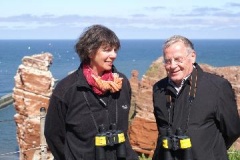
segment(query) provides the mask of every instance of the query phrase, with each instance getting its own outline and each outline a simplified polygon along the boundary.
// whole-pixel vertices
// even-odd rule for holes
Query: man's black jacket
[[[185,82],[179,94],[177,96],[173,87],[169,85],[169,79],[165,78],[157,82],[153,87],[153,93],[154,113],[158,127],[159,135],[156,149],[154,155],[153,160],[166,160],[163,158],[162,137],[166,135],[166,130],[170,124],[174,134],[177,128],[181,128],[185,131],[187,127],[187,135],[191,138],[193,155],[194,160],[228,160],[226,151],[239,136],[240,134],[240,121],[237,109],[237,106],[234,93],[231,84],[225,79],[219,76],[204,72],[196,63],[195,65],[197,72],[197,82],[196,95],[191,106],[189,103],[189,93],[191,81],[188,78]],[[173,105],[170,110],[170,123],[169,120],[169,115],[168,108],[166,105],[166,96],[167,92],[170,92],[173,101]],[[176,158],[182,154],[182,152],[173,152],[171,151],[176,160],[180,158]]]

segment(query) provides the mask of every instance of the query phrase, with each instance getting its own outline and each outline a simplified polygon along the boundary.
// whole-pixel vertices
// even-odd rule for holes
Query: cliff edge
[[[55,80],[50,72],[49,68],[52,63],[52,56],[49,52],[36,55],[24,57],[17,71],[15,78],[15,86],[13,90],[14,108],[15,106],[16,113],[14,117],[15,119],[17,131],[17,138],[20,150],[20,159],[25,160],[40,159],[40,147],[40,108],[43,107],[48,108],[49,101],[54,85]],[[162,56],[152,63],[143,77],[139,80],[138,75],[138,71],[133,70],[130,80],[132,91],[132,105],[131,109],[133,114],[129,115],[133,117],[130,123],[129,134],[130,141],[135,151],[149,155],[151,157],[155,148],[158,131],[157,130],[155,119],[153,114],[152,91],[153,84],[166,76],[165,70],[162,61]],[[240,112],[240,66],[215,67],[205,64],[199,64],[205,71],[220,75],[229,80],[233,87],[236,97],[239,114]],[[240,150],[240,140],[237,140],[234,145],[236,149]],[[52,159],[51,155],[48,151],[48,158]]]

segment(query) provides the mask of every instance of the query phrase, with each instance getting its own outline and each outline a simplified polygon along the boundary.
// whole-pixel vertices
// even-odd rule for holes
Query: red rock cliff
[[[52,56],[49,52],[37,55],[23,57],[22,62],[18,69],[15,79],[15,86],[13,90],[14,106],[16,110],[15,120],[17,127],[17,137],[20,149],[20,160],[26,160],[39,159],[40,131],[40,108],[43,107],[48,108],[49,98],[52,93],[54,83],[54,79],[49,69],[52,62]],[[156,143],[157,134],[157,129],[153,113],[152,94],[152,87],[155,82],[166,76],[165,70],[162,63],[162,57],[153,62],[152,64],[140,81],[138,78],[138,72],[134,70],[130,79],[131,86],[133,91],[132,98],[132,108],[135,116],[131,122],[129,131],[130,141],[133,147],[137,152],[146,154],[152,156]],[[214,73],[225,77],[230,81],[236,94],[239,113],[240,111],[240,66],[222,67],[214,67],[203,64],[199,65],[206,71]],[[235,144],[238,149],[240,149],[240,141],[237,141]]]
[[[53,86],[54,84],[54,80],[50,71],[49,72],[49,68],[52,62],[52,56],[49,52],[37,55],[23,57],[22,62],[17,71],[15,78],[15,86],[13,90],[13,96],[14,102],[13,104],[15,108],[16,112],[15,116],[14,116],[17,128],[17,138],[20,150],[20,160],[28,160],[39,159],[40,134],[40,108],[43,107],[48,108],[49,98],[52,93]]]

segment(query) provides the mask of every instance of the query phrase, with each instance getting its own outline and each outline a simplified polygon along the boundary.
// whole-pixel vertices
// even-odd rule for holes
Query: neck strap
[[[187,132],[189,122],[190,118],[190,112],[193,100],[195,99],[197,86],[197,69],[195,68],[193,68],[193,71],[190,77],[190,85],[188,101],[189,102],[188,105],[188,113],[186,123],[186,128],[185,132]],[[171,113],[170,110],[172,106],[173,103],[171,95],[169,91],[170,90],[165,91],[167,92],[166,97],[166,103],[167,101],[166,105],[168,110],[168,124],[170,128],[171,117]]]
[[[197,69],[195,68],[193,68],[193,70],[192,74],[190,78],[190,84],[189,97],[189,101],[191,104],[194,99],[196,95],[197,83]]]
[[[86,102],[91,115],[93,121],[96,129],[97,131],[98,133],[99,131],[98,127],[99,129],[99,127],[93,113],[91,109],[90,104],[87,98],[85,91],[82,92]],[[116,115],[115,120],[116,126],[118,123],[118,111],[117,104],[118,106],[117,102],[117,98],[116,100],[115,109],[116,112],[115,113]],[[105,105],[105,104],[102,99],[99,99],[99,101]],[[109,115],[110,117],[109,112],[108,110],[109,125],[110,124],[110,120],[111,122]],[[111,96],[110,94],[109,96]],[[107,107],[106,105],[105,107]]]

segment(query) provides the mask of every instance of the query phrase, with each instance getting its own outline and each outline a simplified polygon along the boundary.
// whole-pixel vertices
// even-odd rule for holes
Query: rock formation
[[[135,108],[135,116],[131,122],[129,133],[130,141],[135,151],[140,152],[138,153],[143,153],[151,157],[155,148],[156,143],[157,135],[158,134],[155,120],[153,113],[152,92],[152,87],[154,83],[163,78],[167,76],[162,62],[163,60],[161,56],[160,58],[154,61],[146,73],[141,80],[138,80],[138,71],[134,70],[130,79],[133,94],[132,97],[132,108]],[[240,114],[240,66],[216,67],[204,64],[199,64],[205,71],[213,73],[221,76],[229,80],[231,83],[235,92],[238,106],[238,110]],[[240,140],[237,140],[234,145],[236,149],[240,149]]]
[[[36,55],[23,57],[22,63],[19,67],[15,76],[15,86],[13,90],[14,108],[15,106],[16,113],[14,117],[16,123],[17,131],[17,138],[20,150],[20,160],[29,160],[36,159],[32,157],[39,157],[40,153],[39,146],[40,148],[40,108],[43,107],[48,108],[49,98],[52,93],[54,83],[54,79],[49,69],[52,62],[52,56],[49,52]]]
[[[54,79],[49,69],[52,62],[52,56],[49,52],[36,55],[23,57],[22,62],[18,69],[15,79],[15,86],[13,90],[14,107],[15,107],[17,113],[14,117],[16,122],[17,130],[17,138],[20,149],[20,160],[37,160],[41,159],[40,156],[40,108],[43,107],[47,108],[49,103],[49,99],[53,89],[54,83]],[[152,87],[155,82],[166,76],[165,70],[162,63],[162,57],[153,62],[152,64],[140,81],[138,78],[138,71],[134,70],[132,72],[132,76],[130,80],[132,91],[132,103],[131,118],[134,117],[131,122],[129,132],[130,141],[135,151],[148,155],[151,157],[155,148],[157,136],[158,135],[155,119],[153,114],[152,93]],[[204,64],[199,65],[206,71],[220,75],[224,77],[230,81],[235,91],[237,100],[239,113],[240,113],[240,66],[220,67],[214,67]],[[235,148],[240,149],[240,140],[235,143]],[[48,155],[48,159],[52,159],[50,152]]]

